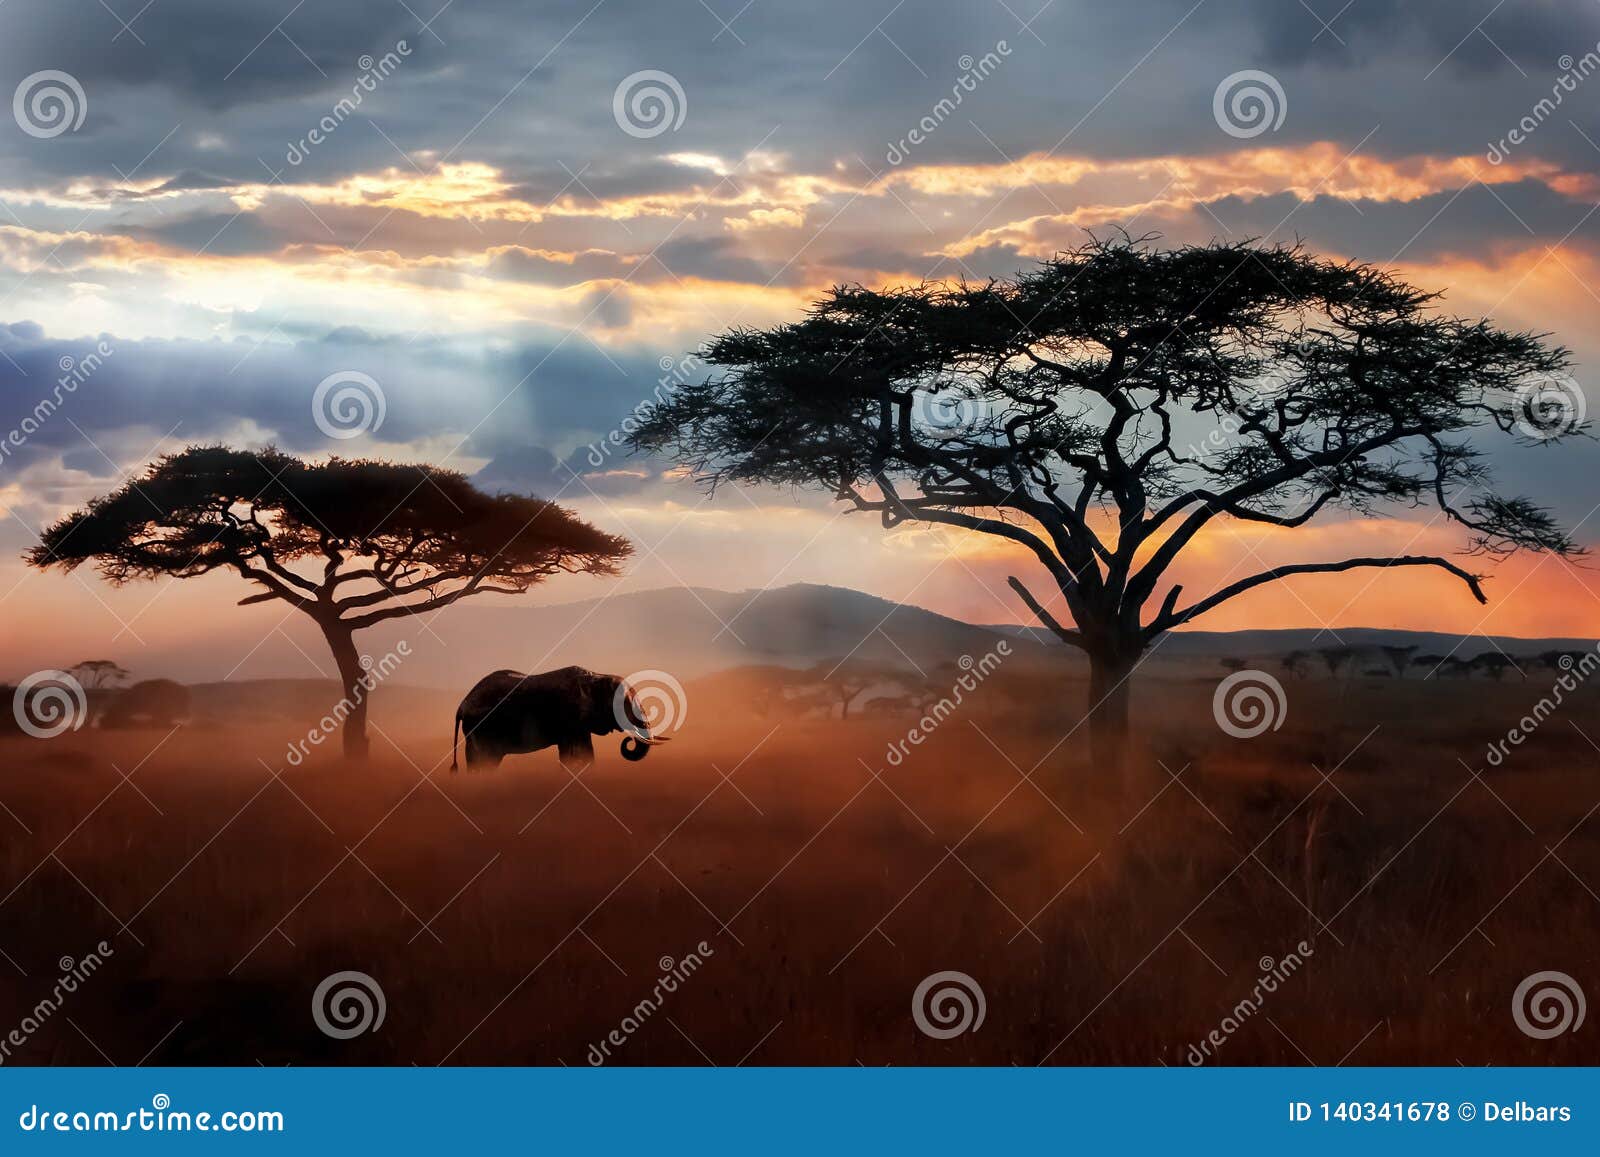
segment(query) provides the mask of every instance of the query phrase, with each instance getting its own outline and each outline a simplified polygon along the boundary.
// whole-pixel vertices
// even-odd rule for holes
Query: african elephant
[[[466,695],[457,708],[452,746],[452,773],[457,769],[456,746],[464,732],[467,768],[495,767],[506,754],[532,752],[555,745],[562,765],[575,772],[592,765],[594,753],[590,736],[625,730],[620,752],[631,761],[643,759],[650,746],[667,741],[667,737],[653,737],[632,691],[623,679],[574,666],[530,676],[511,670],[500,670],[483,677]]]

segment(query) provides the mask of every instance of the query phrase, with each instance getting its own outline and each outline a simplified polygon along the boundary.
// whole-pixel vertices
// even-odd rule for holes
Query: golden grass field
[[[1055,682],[1021,703],[987,687],[898,767],[883,759],[910,719],[762,719],[725,695],[728,680],[690,689],[691,713],[675,740],[638,764],[623,763],[610,736],[579,784],[547,752],[510,758],[497,773],[449,774],[450,696],[379,691],[371,763],[349,767],[324,750],[301,767],[285,766],[284,751],[312,720],[27,738],[0,740],[0,952],[0,1034],[23,1019],[55,980],[58,957],[80,958],[103,938],[115,953],[7,1062],[44,1064],[578,1064],[655,986],[662,956],[679,960],[705,940],[710,956],[611,1056],[621,1064],[1179,1064],[1252,991],[1262,964],[1308,941],[1314,952],[1215,1053],[1221,1064],[1571,1064],[1600,1062],[1600,1023],[1545,1041],[1524,1036],[1511,1018],[1512,991],[1531,972],[1560,969],[1600,995],[1600,749],[1600,696],[1584,688],[1499,768],[1485,769],[1484,747],[1536,701],[1549,681],[1287,680],[1287,724],[1253,741],[1227,738],[1210,718],[1217,671],[1199,667],[1136,687],[1137,770],[1123,782],[1088,765],[1083,730],[1058,743],[1082,710],[1082,682]],[[375,977],[388,1002],[382,1028],[350,1040],[329,1039],[312,1023],[310,997],[322,977],[351,968]],[[922,978],[944,969],[969,973],[986,996],[982,1027],[945,1041],[923,1035],[911,1019],[911,995]]]

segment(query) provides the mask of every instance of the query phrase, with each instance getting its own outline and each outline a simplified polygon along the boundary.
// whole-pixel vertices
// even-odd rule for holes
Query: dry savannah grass
[[[609,1052],[613,1064],[1184,1064],[1227,1017],[1232,1027],[1207,1064],[1574,1064],[1600,1061],[1593,1030],[1533,1040],[1513,1022],[1512,993],[1526,975],[1549,968],[1592,978],[1600,961],[1599,899],[1580,880],[1600,878],[1600,751],[1595,688],[1584,688],[1497,768],[1483,754],[1542,694],[1539,676],[1523,682],[1290,679],[1285,726],[1251,741],[1224,736],[1210,715],[1215,668],[1142,677],[1135,696],[1138,766],[1123,784],[1088,765],[1080,731],[1063,737],[1084,691],[1080,681],[986,687],[897,766],[884,757],[909,720],[867,717],[840,722],[761,718],[727,696],[736,679],[691,687],[686,728],[641,764],[623,763],[611,742],[576,784],[548,752],[511,758],[496,773],[449,774],[450,697],[397,688],[376,698],[372,762],[350,767],[325,748],[297,767],[284,760],[307,720],[0,740],[0,869],[1,1029],[22,1021],[55,979],[59,960],[110,945],[107,962],[7,1063],[578,1064],[651,993],[663,968],[706,945],[701,966]],[[320,1033],[309,1008],[318,981],[343,969],[370,973],[387,998],[382,1027],[347,1041]],[[924,1035],[910,1013],[917,984],[942,969],[969,973],[985,994],[982,1025],[947,1040]],[[1297,968],[1255,1010],[1239,1011],[1263,973],[1306,943]]]

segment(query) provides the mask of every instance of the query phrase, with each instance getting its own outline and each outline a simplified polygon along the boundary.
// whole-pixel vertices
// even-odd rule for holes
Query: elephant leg
[[[579,774],[591,767],[594,761],[594,751],[591,739],[586,735],[563,741],[558,744],[558,756],[563,766],[571,773]]]
[[[469,735],[465,742],[465,756],[469,771],[481,770],[491,770],[499,766],[503,753],[480,740]]]

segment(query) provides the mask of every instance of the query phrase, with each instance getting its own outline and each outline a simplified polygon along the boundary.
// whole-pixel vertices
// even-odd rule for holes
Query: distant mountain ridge
[[[929,670],[967,654],[976,659],[1008,639],[1022,661],[1076,665],[1083,662],[1081,653],[1060,643],[1046,629],[1010,624],[975,624],[845,587],[815,584],[796,584],[776,588],[733,592],[704,588],[662,588],[539,607],[463,605],[442,614],[430,624],[446,643],[436,647],[428,632],[405,632],[427,672],[429,681],[455,685],[501,665],[533,671],[574,663],[599,670],[628,671],[656,667],[686,679],[749,664],[803,667],[848,656],[865,663]],[[1419,654],[1451,654],[1464,659],[1496,649],[1515,655],[1594,646],[1586,639],[1494,637],[1359,627],[1333,630],[1314,628],[1172,632],[1160,639],[1150,659],[1159,662],[1278,656],[1289,651],[1336,647],[1417,646]],[[370,632],[367,651],[380,654],[384,644],[382,627]]]
[[[453,682],[478,676],[497,665],[535,671],[573,663],[599,670],[630,671],[653,666],[685,679],[739,666],[768,664],[799,668],[848,656],[863,662],[928,670],[967,654],[977,659],[1004,640],[1039,662],[1059,661],[1062,657],[1040,642],[846,588],[798,584],[765,590],[732,592],[701,588],[666,588],[541,607],[457,607],[429,624],[445,641],[441,647],[427,633],[392,625],[396,642],[403,632],[418,658]],[[381,652],[388,645],[383,626],[370,631],[364,645],[369,652]],[[482,658],[463,665],[465,655],[498,657],[486,667]]]
[[[1313,651],[1338,647],[1417,646],[1419,654],[1434,653],[1469,659],[1481,653],[1498,650],[1514,656],[1550,650],[1577,650],[1595,647],[1596,640],[1573,637],[1530,637],[1469,635],[1384,628],[1344,627],[1314,628],[1255,629],[1227,632],[1205,631],[1173,631],[1157,640],[1157,654],[1173,659],[1272,656],[1295,650]],[[992,630],[1048,645],[1065,646],[1043,627],[1004,624],[992,626]]]
[[[422,620],[405,617],[380,624],[358,636],[363,650],[376,658],[393,651],[403,638],[410,652],[391,678],[399,684],[461,690],[492,669],[545,670],[573,664],[621,674],[656,668],[686,680],[742,666],[778,665],[796,668],[849,656],[861,662],[931,671],[966,654],[978,660],[1004,639],[1013,647],[1013,661],[1079,667],[1084,657],[1037,626],[975,624],[845,587],[797,584],[770,589],[735,591],[682,587],[618,593],[575,602],[540,605],[467,601]],[[1285,652],[1338,646],[1417,645],[1419,654],[1450,654],[1465,659],[1496,648],[1514,655],[1592,647],[1592,640],[1565,638],[1531,639],[1367,628],[1226,631],[1183,631],[1163,636],[1150,659],[1155,664],[1276,656]],[[171,677],[188,683],[273,678],[331,678],[334,673],[324,642],[295,614],[265,638],[230,620],[220,622],[203,650],[178,640],[166,644],[156,641],[139,655],[137,677]]]

